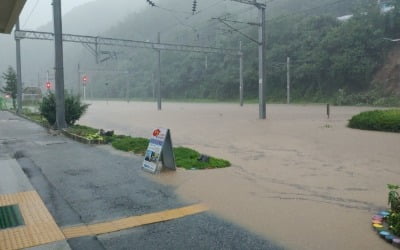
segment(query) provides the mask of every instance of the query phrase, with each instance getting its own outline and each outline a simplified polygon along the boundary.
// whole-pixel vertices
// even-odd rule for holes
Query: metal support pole
[[[49,76],[49,70],[47,70],[46,75],[46,88],[47,86],[47,82],[48,84],[50,79]],[[51,85],[47,88],[47,94],[51,93],[50,92],[50,89]]]
[[[107,83],[109,82],[105,83],[106,87],[106,102],[108,105],[109,93],[109,83]]]
[[[266,84],[265,73],[265,59],[266,39],[265,32],[266,28],[265,11],[265,6],[263,5],[256,5],[259,10],[259,24],[260,22],[258,40],[259,44],[258,48],[259,52],[259,118],[262,119],[266,119],[266,111],[265,88]]]
[[[239,78],[240,84],[240,106],[243,106],[243,62],[242,47],[242,43],[240,40],[240,51],[239,62],[240,66],[239,64],[240,70],[239,74],[240,80]]]
[[[158,49],[158,66],[157,75],[158,79],[157,86],[157,106],[158,110],[161,110],[161,51],[162,50]],[[160,45],[161,41],[160,36],[160,32],[158,32],[157,41]]]
[[[327,117],[329,120],[330,116],[330,104],[328,103],[326,107],[327,111]]]
[[[130,74],[128,73],[125,75],[127,76],[126,83],[126,97],[128,104],[130,101],[130,83],[129,78]]]
[[[86,101],[86,84],[84,84],[83,87],[83,100]]]
[[[17,114],[20,114],[22,110],[22,88],[21,61],[20,38],[15,38],[16,42],[16,49],[17,77],[17,111],[16,109]],[[19,18],[16,23],[16,31],[19,31],[20,29],[19,22]]]
[[[259,85],[259,118],[261,119],[265,119],[266,117],[266,110],[265,89],[265,50],[266,46],[265,39],[265,7],[261,6],[258,6],[259,12],[259,24],[260,22],[259,31]]]
[[[287,57],[287,104],[290,104],[290,57]]]
[[[77,69],[77,77],[78,75],[77,82],[77,96],[80,97],[81,95],[81,80],[80,69],[80,65],[78,62]]]
[[[62,28],[61,3],[61,0],[53,0],[53,7],[54,29],[55,51],[55,83],[56,105],[56,129],[62,129],[67,127],[65,119],[65,108],[64,85],[64,80],[63,57],[63,51]]]
[[[156,100],[155,91],[155,74],[153,71],[152,76],[152,80],[151,78],[152,84],[152,96],[154,101]]]
[[[98,37],[96,37],[95,42],[95,58],[96,64],[99,64],[99,55],[98,51],[99,53],[98,42]]]

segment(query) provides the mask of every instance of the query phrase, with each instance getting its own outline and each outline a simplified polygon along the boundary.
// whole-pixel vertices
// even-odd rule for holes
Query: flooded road
[[[387,183],[400,184],[400,134],[355,130],[346,127],[348,119],[361,111],[373,109],[364,107],[331,107],[331,119],[326,118],[326,107],[322,105],[267,105],[267,120],[258,120],[258,105],[216,104],[163,103],[163,111],[157,111],[155,103],[143,102],[110,102],[94,101],[78,123],[134,136],[150,137],[153,127],[170,127],[174,146],[188,146],[203,153],[229,160],[233,166],[224,169],[197,171],[188,171],[180,169],[175,172],[166,172],[153,178],[163,183],[174,186],[181,197],[189,201],[206,203],[217,214],[281,244],[289,249],[392,249],[392,246],[380,239],[372,229],[370,223],[371,216],[379,210],[387,207]]]

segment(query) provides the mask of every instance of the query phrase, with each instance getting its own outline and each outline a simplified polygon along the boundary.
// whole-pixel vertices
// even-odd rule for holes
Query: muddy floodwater
[[[210,207],[212,212],[280,244],[289,249],[392,249],[393,247],[378,237],[371,227],[371,216],[380,209],[387,208],[387,183],[400,184],[400,134],[357,130],[346,127],[348,120],[354,115],[362,111],[374,109],[365,107],[331,107],[331,118],[327,118],[325,105],[267,105],[267,120],[258,120],[258,105],[252,104],[241,107],[237,104],[221,104],[163,103],[163,111],[157,111],[156,103],[144,102],[108,102],[94,101],[79,123],[99,128],[114,130],[118,133],[149,138],[154,127],[170,127],[174,146],[188,146],[203,153],[229,160],[233,166],[225,169],[191,171],[179,169],[175,172],[165,172],[152,178],[176,188],[176,192],[183,198],[191,202],[204,202]]]

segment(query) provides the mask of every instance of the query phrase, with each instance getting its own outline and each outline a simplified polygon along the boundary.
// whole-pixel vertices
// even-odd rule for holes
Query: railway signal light
[[[49,91],[51,87],[51,82],[46,82],[46,87]]]
[[[88,81],[88,78],[85,74],[82,78],[82,81],[84,85],[86,85]]]

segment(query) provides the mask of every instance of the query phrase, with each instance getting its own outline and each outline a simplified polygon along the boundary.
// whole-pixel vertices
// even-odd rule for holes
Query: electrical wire
[[[169,12],[174,13],[187,14],[191,15],[192,14],[191,12],[181,11],[171,9],[167,8],[157,5],[153,7],[155,7]]]
[[[220,4],[223,2],[227,1],[225,0],[219,0],[214,3],[196,12],[195,14],[199,14],[206,11],[207,10]]]
[[[193,31],[197,31],[197,29],[195,27],[188,24],[187,25],[187,21],[200,14],[205,12],[207,10],[220,4],[227,0],[217,0],[219,1],[215,2],[201,10],[196,12],[195,15],[191,15],[193,14],[189,12],[184,12],[170,9],[158,6],[159,8],[169,12],[178,22],[177,24],[174,24],[165,28],[163,31],[170,30],[180,25],[188,27]],[[187,14],[188,14],[188,16],[182,19],[173,14],[173,13],[182,14],[182,13]],[[202,23],[198,23],[197,25],[204,23],[203,21]]]
[[[32,9],[27,18],[22,26],[22,27],[26,27],[25,26],[29,20],[31,16],[36,9],[38,5],[39,1],[40,0],[37,0],[35,3],[34,7]]]

